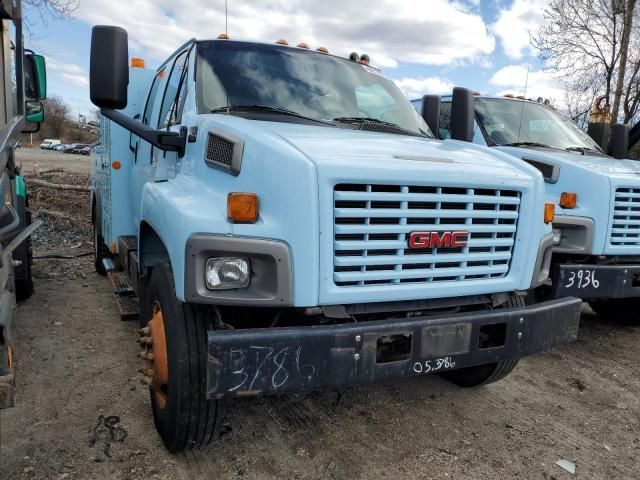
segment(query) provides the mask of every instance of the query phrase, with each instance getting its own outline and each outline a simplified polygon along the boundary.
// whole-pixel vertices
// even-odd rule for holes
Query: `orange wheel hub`
[[[157,301],[153,305],[152,318],[148,321],[148,326],[140,330],[141,339],[140,342],[145,349],[140,355],[146,362],[146,368],[140,369],[144,375],[142,383],[149,385],[153,393],[154,402],[157,408],[164,409],[167,401],[168,385],[168,369],[166,339],[162,309]]]

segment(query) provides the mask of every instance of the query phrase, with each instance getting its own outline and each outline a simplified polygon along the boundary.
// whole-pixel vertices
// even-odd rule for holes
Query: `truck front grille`
[[[640,188],[622,187],[616,189],[614,203],[613,217],[609,243],[613,246],[640,246]]]
[[[515,240],[520,201],[520,191],[504,190],[405,185],[339,184],[334,187],[334,264],[333,275],[335,284],[342,287],[387,284],[424,283],[477,279],[501,278],[508,274]],[[407,245],[411,232],[442,232],[461,231],[469,232],[467,245],[463,247],[412,249]]]

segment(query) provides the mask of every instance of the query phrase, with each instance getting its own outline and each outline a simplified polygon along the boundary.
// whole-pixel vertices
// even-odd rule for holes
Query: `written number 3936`
[[[573,271],[569,272],[569,277],[566,286],[567,289],[576,285],[578,289],[582,289],[586,288],[590,286],[597,289],[600,285],[600,281],[596,279],[594,270],[581,270]]]

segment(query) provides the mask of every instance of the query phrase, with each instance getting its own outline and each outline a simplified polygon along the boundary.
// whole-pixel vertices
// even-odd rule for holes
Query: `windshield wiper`
[[[264,105],[232,105],[230,106],[220,107],[210,111],[210,113],[221,113],[233,111],[253,111],[277,113],[296,117],[328,125],[335,126],[333,123],[326,121],[314,118],[292,111],[274,106]]]
[[[602,154],[603,153],[595,149],[587,147],[573,146],[571,147],[565,148],[566,151],[577,152],[581,152],[584,156],[585,152],[586,152]]]
[[[357,124],[370,123],[374,123],[391,127],[399,130],[409,135],[418,136],[423,136],[427,137],[427,135],[421,132],[420,134],[404,128],[394,123],[380,120],[375,118],[367,117],[338,117],[333,119],[334,122],[347,123]]]
[[[502,144],[498,145],[501,146],[519,147],[524,146],[539,147],[546,148],[554,148],[548,145],[536,142],[530,142],[524,141],[522,142],[517,142]]]

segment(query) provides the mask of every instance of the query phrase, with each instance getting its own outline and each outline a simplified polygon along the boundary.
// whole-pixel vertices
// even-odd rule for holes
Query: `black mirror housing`
[[[607,151],[609,155],[617,159],[623,159],[628,158],[629,144],[629,128],[627,125],[616,123],[611,130],[611,135]]]
[[[125,108],[127,104],[127,89],[129,81],[128,52],[128,35],[125,29],[112,26],[95,26],[92,30],[90,61],[90,98],[93,104],[100,108],[119,109]]]
[[[471,90],[459,87],[454,87],[453,92],[451,110],[451,138],[457,140],[472,142],[474,133],[474,96]]]
[[[440,95],[424,95],[422,99],[422,104],[421,115],[436,138],[440,138],[439,131],[440,110],[441,100]]]

